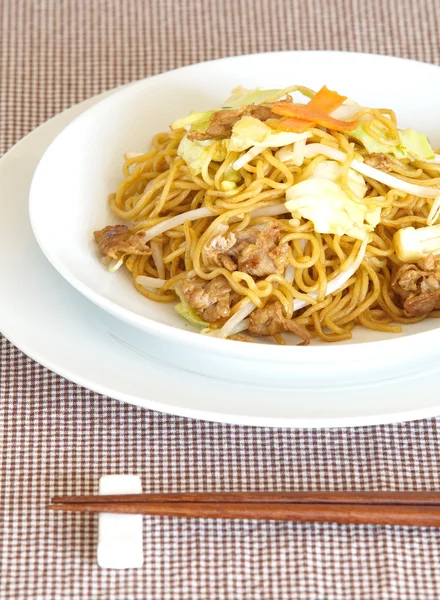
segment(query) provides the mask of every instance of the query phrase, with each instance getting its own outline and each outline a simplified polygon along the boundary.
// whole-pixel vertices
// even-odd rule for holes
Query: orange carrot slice
[[[289,127],[288,131],[302,132],[314,125],[318,125],[341,132],[353,130],[360,123],[357,121],[346,122],[333,118],[329,114],[343,103],[346,98],[331,90],[324,85],[306,105],[277,102],[272,105],[272,112],[288,118],[281,121],[277,128],[283,129]],[[307,128],[304,122],[310,122]]]
[[[291,117],[292,118],[284,118],[272,121],[270,125],[276,129],[284,131],[289,131],[298,133],[302,133],[312,128],[315,124],[314,122],[299,119]]]
[[[308,103],[307,106],[310,109],[317,110],[330,114],[334,110],[340,106],[347,98],[346,96],[342,96],[335,91],[330,90],[325,86],[323,86]]]
[[[280,103],[275,103],[272,107],[272,111],[277,114],[291,118],[299,119],[303,121],[309,121],[330,129],[344,132],[345,131],[350,131],[357,127],[360,121],[342,121],[331,117],[327,114],[318,110],[309,109],[307,105],[288,104]]]

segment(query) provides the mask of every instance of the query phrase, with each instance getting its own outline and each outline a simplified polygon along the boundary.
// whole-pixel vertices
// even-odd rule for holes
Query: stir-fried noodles
[[[306,345],[313,336],[329,342],[349,339],[356,325],[390,333],[400,331],[400,324],[416,322],[428,316],[436,316],[440,303],[440,224],[440,157],[432,149],[425,135],[412,129],[400,130],[392,109],[364,107],[324,87],[317,92],[296,85],[286,90],[246,90],[238,87],[222,107],[202,113],[194,113],[173,123],[169,132],[156,135],[146,153],[127,153],[123,167],[124,179],[109,200],[113,214],[131,225],[116,225],[94,232],[98,248],[111,270],[123,266],[131,272],[136,289],[150,301],[174,303],[177,311],[204,334],[249,341],[260,335],[272,336],[279,343],[285,343],[282,332],[292,332]]]

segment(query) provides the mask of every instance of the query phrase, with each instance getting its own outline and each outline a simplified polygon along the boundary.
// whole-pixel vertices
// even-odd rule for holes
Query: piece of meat
[[[269,303],[263,308],[257,308],[250,314],[248,330],[250,334],[260,336],[272,336],[284,332],[291,332],[299,336],[302,340],[303,345],[309,345],[311,338],[310,333],[303,327],[297,324],[293,319],[289,320],[283,315],[282,306],[279,301]]]
[[[205,141],[210,139],[213,137],[205,133],[197,131],[191,131],[187,134],[187,138],[193,141]]]
[[[388,156],[382,153],[373,153],[375,154],[370,154],[364,158],[364,164],[371,166],[385,172],[389,172],[393,170],[393,163]]]
[[[408,316],[417,317],[427,315],[433,311],[440,309],[440,289],[435,292],[429,292],[420,294],[420,295],[409,298],[405,301],[405,311]]]
[[[236,299],[236,295],[232,290],[227,280],[223,276],[218,276],[211,280],[204,280],[196,276],[183,279],[181,288],[184,299],[198,314],[204,320],[210,323],[230,317],[231,307]]]
[[[199,140],[201,141],[210,139],[214,137],[230,137],[232,133],[232,128],[239,119],[244,116],[252,116],[262,121],[266,121],[270,118],[277,118],[278,116],[273,113],[270,107],[262,105],[248,105],[235,109],[229,109],[217,111],[211,115],[210,123],[205,133],[193,131],[188,134],[189,140]]]
[[[99,250],[102,255],[116,260],[127,254],[142,255],[151,255],[151,249],[147,246],[143,240],[143,232],[133,232],[124,225],[115,225],[113,226],[108,226],[100,230],[94,232],[94,237]]]
[[[420,260],[417,264],[405,264],[400,267],[395,274],[391,282],[391,288],[400,298],[403,302],[403,309],[408,316],[421,316],[426,315],[433,311],[440,308],[440,257],[435,257],[430,255]]]
[[[226,236],[220,235],[215,236],[211,241],[211,243],[206,248],[206,255],[209,261],[232,272],[237,269],[237,263],[229,253],[231,251],[237,240],[234,233],[231,233]]]
[[[279,244],[281,236],[281,232],[275,223],[269,223],[261,230],[256,226],[240,232],[237,236],[237,241],[232,250],[237,258],[238,270],[242,271],[251,275],[259,277],[263,277],[273,273],[283,273],[288,259],[288,244]]]
[[[415,264],[404,264],[397,271],[392,281],[391,287],[399,297],[405,300],[416,293],[418,289],[418,284],[421,277],[421,272]]]
[[[206,250],[208,256],[215,264],[231,271],[238,270],[257,277],[263,277],[275,273],[283,273],[288,259],[288,244],[280,244],[281,233],[276,223],[270,222],[262,228],[255,226],[248,228],[236,233],[231,233],[226,236],[219,235],[212,240],[210,245]]]
[[[231,109],[218,111],[212,114],[210,119],[210,123],[206,131],[206,134],[211,137],[216,137],[220,136],[225,137],[230,137],[232,132],[232,128],[239,119],[244,116],[246,107],[242,107],[237,109]]]
[[[244,112],[244,116],[251,116],[264,122],[265,121],[272,118],[276,118],[276,114],[272,112],[271,107],[260,104],[258,105],[248,105]]]

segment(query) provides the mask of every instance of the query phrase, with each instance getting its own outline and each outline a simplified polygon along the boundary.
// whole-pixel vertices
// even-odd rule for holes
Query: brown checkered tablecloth
[[[93,516],[48,515],[45,503],[54,492],[94,493],[101,473],[142,473],[145,491],[226,490],[373,489],[440,490],[439,461],[439,419],[397,425],[334,430],[272,430],[207,423],[158,414],[98,396],[60,378],[26,357],[3,338],[0,342],[1,455],[0,474],[1,490],[0,599],[5,600],[218,600],[374,600],[435,600],[440,598],[440,529],[389,527],[145,518],[145,566],[140,570],[118,572],[98,569],[95,560],[97,521]],[[223,56],[270,50],[336,49],[391,54],[440,64],[440,0],[0,0],[0,151],[4,151],[27,132],[67,106],[116,85],[190,63]]]

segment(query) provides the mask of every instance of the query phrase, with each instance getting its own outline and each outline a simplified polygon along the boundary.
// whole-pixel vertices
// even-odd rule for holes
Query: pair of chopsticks
[[[49,509],[57,511],[134,514],[175,517],[244,519],[276,520],[306,522],[306,521],[362,524],[425,526],[440,527],[440,493],[436,492],[232,492],[228,493],[174,493],[54,497]]]

